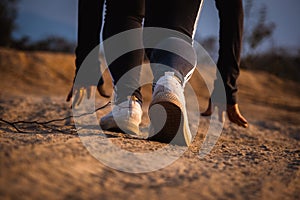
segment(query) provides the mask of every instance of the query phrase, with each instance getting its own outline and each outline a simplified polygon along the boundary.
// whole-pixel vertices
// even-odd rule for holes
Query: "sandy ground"
[[[240,82],[240,108],[251,124],[247,130],[226,122],[223,132],[210,154],[203,158],[199,158],[199,149],[205,137],[209,120],[201,117],[197,134],[193,143],[181,157],[169,166],[156,171],[145,173],[129,173],[118,171],[106,166],[93,157],[83,144],[77,133],[72,118],[42,125],[35,123],[20,123],[15,126],[25,133],[18,132],[14,127],[1,121],[0,125],[0,199],[165,199],[300,199],[300,114],[300,90],[298,84],[286,80],[282,80],[263,72],[247,71],[242,71]],[[0,118],[9,122],[24,121],[33,121],[44,122],[50,120],[64,118],[72,114],[65,99],[72,80],[74,59],[73,55],[37,52],[31,53],[0,49],[1,88],[0,99]],[[135,152],[150,152],[163,147],[161,143],[131,138],[125,135],[116,133],[106,133],[114,135],[109,140],[124,149]],[[203,92],[199,97],[200,101],[200,111],[206,107],[207,93]],[[144,88],[146,108],[150,95]],[[103,105],[108,99],[97,99],[98,106]],[[176,153],[177,147],[166,153]],[[103,113],[99,111],[96,116],[100,117]],[[203,87],[199,86],[200,92]],[[109,151],[105,154],[110,155]]]

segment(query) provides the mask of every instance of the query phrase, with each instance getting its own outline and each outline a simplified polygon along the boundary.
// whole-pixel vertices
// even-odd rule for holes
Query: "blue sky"
[[[17,20],[18,29],[14,32],[14,36],[18,38],[24,35],[29,35],[34,41],[50,35],[56,35],[61,36],[73,41],[76,41],[77,33],[76,34],[77,26],[77,0],[20,0],[18,8],[19,13]],[[254,0],[255,4],[258,8],[264,3],[267,7],[267,21],[273,21],[276,25],[276,29],[275,29],[272,42],[277,46],[281,46],[294,48],[300,48],[300,28],[299,24],[300,16],[300,0]],[[214,36],[218,36],[218,19],[217,12],[214,5],[214,0],[205,0],[199,23],[197,32],[200,36],[205,37],[213,35]],[[266,41],[265,47],[271,43],[271,41]]]

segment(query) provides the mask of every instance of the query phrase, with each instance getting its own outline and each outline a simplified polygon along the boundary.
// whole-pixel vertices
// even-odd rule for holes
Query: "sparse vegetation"
[[[75,46],[75,42],[71,42],[62,37],[56,36],[49,36],[35,42],[31,41],[29,36],[25,36],[20,39],[12,41],[12,47],[19,50],[33,51],[37,50],[42,51],[63,52],[67,52],[71,53],[74,52]]]
[[[8,46],[10,46],[13,39],[12,37],[12,33],[16,28],[15,20],[17,15],[17,8],[16,8],[18,0],[1,0],[0,3],[0,46],[10,47]]]
[[[48,36],[44,38],[37,41],[32,41],[30,36],[23,36],[22,38],[18,39],[13,38],[12,34],[15,29],[18,29],[15,21],[17,16],[17,5],[20,0],[1,0],[0,3],[0,46],[4,47],[8,47],[20,50],[25,50],[29,51],[38,50],[58,52],[74,52],[75,47],[75,43],[68,40],[62,37],[56,36]]]
[[[288,79],[295,81],[300,82],[300,72],[299,68],[300,58],[300,50],[299,48],[298,54],[292,55],[294,54],[289,53],[288,50],[282,49],[278,48],[280,49],[269,49],[271,50],[264,52],[266,53],[252,54],[247,56],[242,59],[241,67],[246,69],[255,70],[261,70],[266,71],[277,76],[281,78]]]

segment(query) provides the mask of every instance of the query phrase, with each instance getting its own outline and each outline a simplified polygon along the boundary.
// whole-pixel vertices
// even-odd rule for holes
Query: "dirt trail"
[[[44,125],[32,124],[18,124],[18,128],[28,133],[18,133],[14,127],[0,121],[0,199],[7,199],[165,199],[300,199],[300,114],[300,89],[297,83],[282,80],[267,73],[248,71],[242,71],[240,81],[240,106],[244,115],[248,118],[251,126],[247,129],[240,128],[227,122],[221,136],[210,154],[203,158],[199,159],[199,149],[204,139],[209,119],[200,118],[200,125],[195,140],[190,148],[177,160],[169,166],[154,172],[133,174],[118,171],[106,166],[93,157],[82,143],[77,133],[72,120],[64,120]],[[0,118],[11,122],[20,120],[31,121],[44,121],[66,117],[72,114],[65,100],[72,78],[74,58],[72,55],[40,52],[23,52],[4,49],[0,49],[1,88],[0,99]],[[122,134],[115,134],[109,139],[114,143],[125,149],[136,152],[153,151],[164,146],[160,143],[130,138]],[[201,111],[206,107],[207,92],[199,96]],[[149,88],[144,88],[146,106],[150,97]],[[97,98],[97,106],[103,105],[106,100]],[[175,148],[166,153],[172,154],[179,150]],[[102,110],[96,113],[100,117]],[[199,85],[199,90],[204,86]]]

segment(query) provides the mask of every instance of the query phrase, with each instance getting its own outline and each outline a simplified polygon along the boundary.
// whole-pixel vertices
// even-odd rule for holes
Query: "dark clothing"
[[[189,55],[184,57],[191,57],[188,60],[172,52],[156,49],[147,50],[147,55],[151,63],[158,63],[162,65],[152,64],[151,66],[154,77],[154,84],[160,77],[164,75],[164,71],[170,71],[170,69],[174,69],[175,74],[183,83],[187,77],[186,77],[195,66],[196,58],[194,50],[192,46],[192,40],[195,24],[198,14],[200,8],[201,0],[146,0],[145,27],[156,27],[174,30],[174,32],[170,32],[166,35],[161,36],[157,42],[157,46],[175,49],[180,49],[179,53]],[[168,69],[162,70],[163,66],[171,67]],[[147,43],[146,39],[144,39],[144,43]]]
[[[104,0],[78,0],[78,23],[77,42],[77,46],[75,51],[76,59],[75,58],[76,75],[84,60],[91,51],[100,44],[100,33],[102,25],[102,15],[104,3]],[[100,70],[99,54],[95,53],[95,55],[92,55],[92,62],[89,70],[92,70],[91,74],[96,74],[101,75]],[[99,81],[100,86],[103,82],[102,77]]]
[[[183,33],[186,37],[170,35],[160,39],[158,43],[169,37],[177,37],[191,44],[194,26],[201,0],[106,0],[106,11],[103,35],[104,40],[114,35],[130,29],[141,28],[144,19],[144,27],[158,27],[171,29]],[[236,98],[237,88],[236,81],[239,75],[239,67],[242,37],[243,27],[243,13],[242,0],[234,0],[228,1],[220,0],[216,0],[216,5],[219,13],[220,23],[220,41],[219,58],[217,64],[220,74],[215,82],[215,88],[218,88],[219,80],[224,83],[226,94],[227,104],[236,104]],[[99,37],[102,21],[103,0],[79,0],[78,33],[78,45],[76,51],[76,66],[78,70],[86,55],[95,47],[99,44]],[[122,76],[131,69],[142,64],[145,52],[141,49],[124,54],[110,64],[109,68],[115,85],[119,81]],[[187,61],[172,53],[159,50],[148,49],[147,54],[151,62],[160,63],[172,67],[184,77],[194,67]],[[139,71],[134,71],[131,77],[135,77],[122,84],[117,87],[117,92],[120,102],[130,95],[126,92],[138,87],[139,83]],[[120,47],[116,46],[104,47],[105,53],[109,58],[109,53]],[[144,41],[141,34],[127,41],[127,43]],[[134,93],[140,100],[143,99],[138,88]],[[212,96],[217,94],[219,92],[213,92]],[[95,57],[95,62],[99,61]]]
[[[177,31],[185,35],[181,39],[190,43],[190,48],[192,49],[191,43],[194,27],[201,0],[121,0],[107,0],[104,30],[104,40],[114,35],[130,29],[141,28],[143,19],[145,17],[144,26],[147,27],[156,27],[165,28]],[[117,84],[117,91],[118,101],[123,101],[127,96],[132,95],[127,91],[132,91],[139,87],[139,75],[140,71],[136,70],[131,76],[118,85],[117,83],[124,74],[135,67],[141,65],[144,58],[143,54],[144,52],[142,48],[125,54],[120,57],[111,63],[109,67],[114,83]],[[165,51],[163,57],[160,50],[151,50],[151,55],[148,55],[151,63],[154,61],[173,68],[181,73],[181,76],[185,76],[194,66],[182,59],[177,55]],[[134,42],[143,42],[143,38],[141,33],[125,42],[124,44]],[[106,55],[118,48],[118,46],[113,46],[105,47],[104,44],[105,55]],[[176,35],[165,35],[157,40],[157,46],[161,42],[171,37],[179,37]],[[140,90],[138,88],[133,94],[141,100]]]
[[[127,97],[133,94],[142,102],[142,96],[140,92],[139,85],[140,70],[135,69],[131,71],[130,70],[142,65],[143,60],[144,56],[144,50],[142,49],[135,50],[127,53],[114,60],[111,63],[110,58],[116,52],[117,52],[120,47],[125,48],[136,43],[142,46],[142,33],[139,34],[131,35],[127,38],[123,40],[117,45],[111,45],[107,46],[104,42],[104,50],[106,59],[108,59],[108,67],[112,77],[115,88],[116,95],[117,99],[114,100],[119,103],[127,99]],[[144,0],[106,0],[106,7],[105,20],[103,32],[103,39],[105,40],[115,35],[131,29],[142,28],[142,23],[145,15]],[[129,76],[122,79],[122,82],[118,82],[127,71]]]
[[[194,30],[194,26],[200,6],[201,0],[145,0],[146,5],[145,14],[146,14],[145,21],[145,27],[158,27],[165,28],[177,31],[184,34],[188,37],[190,43],[193,35]],[[181,39],[186,39],[185,37]]]
[[[242,47],[243,25],[243,9],[242,0],[232,0],[228,1],[220,0],[216,0],[216,6],[218,10],[219,14],[220,23],[219,44],[219,56],[217,64],[217,67],[221,75],[225,88],[227,104],[232,105],[237,104],[237,79],[239,75],[240,57]],[[215,88],[219,87],[217,81],[215,81]],[[220,77],[217,78],[220,79]],[[218,100],[218,98],[215,99]]]

